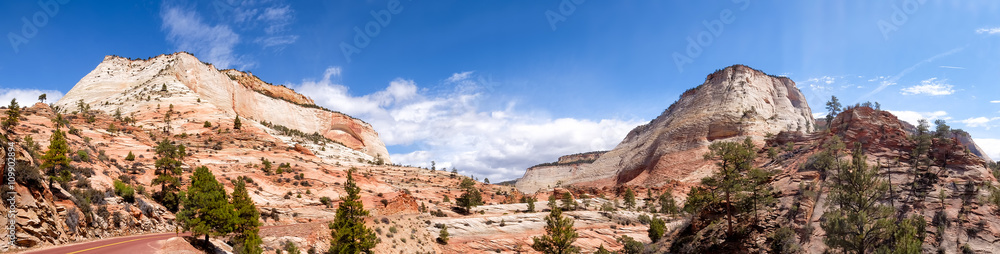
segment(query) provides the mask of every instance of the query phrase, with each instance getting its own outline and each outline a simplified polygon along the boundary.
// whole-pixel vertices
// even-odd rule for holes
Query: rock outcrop
[[[749,137],[761,143],[766,135],[787,131],[809,132],[815,128],[812,113],[803,95],[792,80],[785,77],[772,76],[743,65],[734,65],[708,75],[704,83],[683,93],[680,98],[657,118],[632,130],[620,144],[590,164],[559,168],[557,174],[528,171],[518,182],[518,189],[528,194],[558,183],[598,187],[630,185],[659,186],[671,181],[694,183],[710,173],[712,165],[701,158],[710,143],[718,141],[735,140]]]
[[[131,59],[115,56],[107,56],[96,68],[83,78],[55,104],[65,112],[73,112],[81,101],[92,108],[111,114],[119,110],[124,115],[141,114],[152,109],[172,105],[198,112],[197,118],[179,119],[197,123],[208,121],[230,121],[238,115],[242,118],[262,122],[274,123],[308,134],[317,134],[370,156],[369,161],[381,160],[388,163],[390,159],[386,148],[371,125],[363,121],[338,112],[328,110],[314,104],[312,100],[285,87],[268,84],[251,74],[234,70],[217,70],[213,65],[202,62],[189,53],[181,52],[168,55],[162,55],[148,59]]]

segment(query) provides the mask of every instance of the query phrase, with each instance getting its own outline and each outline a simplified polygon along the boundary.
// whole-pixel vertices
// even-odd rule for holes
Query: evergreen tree
[[[625,193],[624,196],[624,200],[626,208],[630,210],[635,208],[636,204],[635,195],[634,191],[630,188],[627,188]]]
[[[475,181],[469,178],[464,178],[460,184],[459,188],[463,189],[463,193],[460,197],[456,199],[456,204],[464,209],[466,213],[471,213],[473,207],[478,206],[483,204],[482,196],[480,191],[475,187]]]
[[[443,225],[443,226],[439,232],[439,236],[437,239],[438,242],[444,245],[446,245],[448,242],[449,238],[449,234],[447,230],[447,225]]]
[[[659,196],[660,213],[669,214],[675,214],[679,212],[679,208],[677,207],[676,202],[672,196],[672,190],[667,190]]]
[[[42,93],[44,94],[39,95],[38,100],[43,103],[44,103],[45,100],[47,100],[47,94]]]
[[[376,244],[377,237],[373,231],[365,226],[364,220],[369,215],[369,211],[365,210],[359,194],[360,190],[353,179],[353,173],[355,169],[351,167],[348,171],[346,182],[343,184],[347,195],[341,196],[341,202],[337,210],[335,220],[330,225],[332,238],[329,253],[371,253]]]
[[[236,183],[232,195],[232,203],[235,210],[235,219],[234,232],[238,234],[233,238],[239,253],[252,254],[260,254],[264,250],[261,248],[262,240],[259,234],[259,228],[261,224],[259,220],[260,215],[246,188],[246,183],[243,177],[240,177]]]
[[[551,211],[549,215],[545,217],[546,224],[545,228],[546,234],[540,237],[533,237],[533,241],[532,248],[537,251],[548,254],[558,254],[579,253],[579,248],[571,245],[578,238],[578,234],[573,227],[574,222],[573,218],[563,217],[560,209],[556,208]]]
[[[652,242],[657,242],[665,234],[666,228],[665,222],[659,218],[653,218],[650,222],[650,226],[648,230],[648,235]]]
[[[488,178],[484,178],[484,183],[489,184],[490,184],[490,182]]]
[[[713,176],[702,179],[702,184],[706,186],[711,190],[722,195],[722,198],[725,203],[727,223],[727,233],[731,235],[733,232],[732,226],[735,214],[733,207],[740,199],[739,195],[745,186],[745,179],[741,173],[747,172],[751,170],[753,161],[756,155],[754,146],[751,139],[748,137],[742,143],[734,142],[720,142],[711,144],[709,147],[710,152],[704,155],[706,160],[718,160],[716,164],[720,169]]]
[[[951,130],[950,126],[948,126],[945,120],[939,119],[934,121],[934,122],[936,126],[935,137],[941,139],[946,139],[951,131]]]
[[[128,155],[125,158],[126,161],[134,161],[135,159],[135,155],[130,151]]]
[[[831,209],[824,213],[821,222],[821,226],[828,235],[823,242],[834,249],[839,249],[847,253],[869,253],[875,250],[891,236],[893,208],[882,204],[889,189],[889,185],[878,177],[878,168],[867,166],[866,159],[858,142],[852,156],[852,160],[849,166],[839,168],[832,180],[830,193]]]
[[[228,202],[227,195],[222,184],[218,182],[210,170],[205,165],[197,168],[193,174],[191,186],[188,188],[183,209],[178,213],[177,217],[181,222],[185,231],[190,231],[195,238],[204,234],[207,245],[210,236],[220,236],[225,235],[233,231],[234,221],[235,222],[233,205]]]
[[[557,202],[556,194],[553,190],[553,192],[550,196],[549,194],[547,205],[550,210],[554,210],[558,207]]]
[[[826,117],[827,123],[827,127],[828,129],[832,125],[832,121],[835,117],[840,111],[842,106],[836,96],[831,96],[831,100],[826,103],[826,109],[828,110],[828,114]]]
[[[9,130],[13,130],[13,127],[19,123],[21,116],[21,109],[16,101],[16,99],[12,99],[10,104],[6,112],[7,117],[2,121],[2,125]]]
[[[178,152],[177,147],[171,144],[169,140],[164,139],[157,145],[156,152],[159,157],[155,162],[156,171],[157,177],[153,179],[152,184],[161,186],[160,192],[154,193],[153,198],[163,205],[172,212],[176,212],[179,209],[181,198],[178,194],[180,187],[180,177],[182,173],[181,165],[181,161],[177,160],[182,156]]]
[[[565,191],[562,195],[562,199],[561,201],[563,210],[567,211],[571,211],[576,209],[576,203],[571,193]]]
[[[69,151],[68,143],[65,138],[65,133],[63,132],[57,127],[53,132],[50,138],[50,143],[46,152],[41,158],[43,161],[41,168],[45,170],[50,177],[50,184],[53,180],[57,180],[60,182],[67,181],[70,179],[63,179],[57,175],[62,174],[63,171],[69,172],[68,171],[70,160],[66,155]]]
[[[601,244],[598,249],[593,253],[596,254],[612,254],[612,252],[604,247],[603,244]]]
[[[747,184],[745,188],[747,192],[744,200],[746,204],[754,213],[754,224],[759,223],[759,212],[757,211],[764,209],[776,201],[770,182],[775,173],[766,170],[755,168],[753,168],[747,173],[746,178]]]
[[[536,201],[534,197],[531,197],[525,196],[522,201],[527,203],[527,212],[535,212],[535,204],[534,202]]]
[[[234,125],[233,129],[236,130],[240,130],[242,125],[241,121],[238,115],[237,115],[234,121]]]

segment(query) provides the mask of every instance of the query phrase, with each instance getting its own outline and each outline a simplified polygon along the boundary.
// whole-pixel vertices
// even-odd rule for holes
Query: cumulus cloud
[[[948,95],[952,94],[955,92],[952,85],[946,83],[945,84],[946,80],[942,80],[938,81],[937,78],[931,78],[926,80],[922,80],[920,85],[904,88],[900,91],[904,95],[914,95],[923,94],[935,96]]]
[[[575,153],[599,150],[609,150],[619,143],[630,130],[643,122],[632,120],[606,119],[598,120],[567,118],[552,118],[543,113],[516,110],[516,103],[508,102],[504,108],[488,109],[480,105],[487,97],[482,88],[483,84],[475,79],[474,72],[457,73],[441,81],[444,85],[454,87],[453,91],[434,93],[419,87],[413,80],[395,79],[383,90],[367,95],[352,95],[346,86],[334,82],[340,69],[332,67],[327,69],[322,80],[307,80],[297,85],[289,85],[304,94],[311,95],[317,104],[361,118],[373,125],[386,145],[391,146],[395,145],[417,147],[415,151],[390,154],[393,162],[401,164],[428,167],[433,159],[439,168],[457,168],[459,172],[466,175],[473,174],[480,178],[488,177],[494,180],[508,180],[520,177],[526,168],[539,163],[554,161],[558,156]]]
[[[976,33],[979,34],[987,34],[991,35],[996,34],[1000,34],[1000,27],[995,27],[991,28],[981,28],[976,30]]]
[[[5,106],[9,105],[10,101],[13,99],[17,99],[18,104],[21,106],[28,106],[32,105],[38,101],[38,97],[42,94],[46,94],[46,103],[54,102],[61,98],[64,94],[60,91],[52,90],[24,89],[12,89],[0,88],[0,105]]]
[[[905,121],[913,125],[918,125],[918,120],[923,119],[927,119],[930,123],[937,119],[946,120],[950,120],[951,118],[946,111],[923,112],[909,111],[903,111],[887,110],[901,120]]]
[[[179,7],[164,6],[160,14],[162,22],[162,29],[167,32],[167,40],[176,46],[179,50],[192,52],[202,60],[213,64],[220,68],[229,68],[234,67],[247,68],[253,65],[246,58],[235,53],[233,48],[240,42],[240,36],[233,31],[228,25],[212,25],[206,24],[196,11],[186,10]]]
[[[970,118],[963,120],[958,121],[965,124],[968,127],[973,128],[984,127],[988,130],[997,125],[991,123],[1000,120],[1000,117],[986,118],[988,117],[976,117],[974,118]]]

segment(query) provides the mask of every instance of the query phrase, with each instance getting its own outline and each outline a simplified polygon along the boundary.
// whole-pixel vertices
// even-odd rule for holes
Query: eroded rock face
[[[803,95],[792,80],[784,77],[771,76],[743,65],[735,65],[708,75],[704,84],[685,92],[680,99],[650,123],[635,127],[616,148],[602,155],[593,164],[583,165],[569,173],[552,174],[528,171],[518,182],[518,188],[528,194],[558,183],[600,187],[621,184],[632,185],[659,186],[671,181],[694,183],[710,173],[712,165],[701,158],[710,143],[718,141],[732,141],[749,137],[761,143],[767,133],[775,134],[784,131],[808,132],[814,130],[812,113]]]
[[[71,112],[77,109],[77,102],[81,100],[92,108],[112,114],[118,109],[125,116],[135,113],[140,114],[151,109],[173,105],[196,113],[197,119],[185,118],[178,121],[201,122],[231,122],[237,114],[242,118],[260,122],[264,121],[285,126],[309,134],[317,133],[350,148],[371,156],[372,161],[379,158],[388,163],[390,159],[386,148],[370,124],[338,112],[326,110],[315,105],[312,100],[285,87],[267,84],[251,74],[233,70],[218,70],[210,64],[202,62],[192,55],[183,52],[154,57],[147,60],[132,60],[115,56],[108,56],[91,72],[77,83],[65,96],[55,103],[65,112]]]

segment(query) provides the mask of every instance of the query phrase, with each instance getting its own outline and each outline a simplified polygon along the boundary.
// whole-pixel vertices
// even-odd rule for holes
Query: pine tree
[[[475,187],[475,181],[469,178],[464,178],[460,184],[460,188],[463,189],[463,193],[460,197],[456,199],[456,204],[464,209],[466,213],[471,213],[473,207],[478,206],[483,204],[482,196],[480,191]]]
[[[157,155],[161,157],[155,161],[156,172],[157,176],[150,184],[161,186],[160,192],[154,193],[153,198],[162,204],[166,208],[172,212],[176,212],[179,209],[181,198],[178,194],[180,187],[180,177],[182,173],[180,157],[176,146],[172,145],[167,138],[158,143],[156,150]]]
[[[560,209],[556,208],[551,211],[549,215],[545,217],[546,224],[545,228],[546,234],[540,237],[533,237],[533,241],[532,248],[537,251],[548,254],[558,254],[579,253],[579,248],[571,245],[578,238],[578,234],[573,228],[574,220],[571,218],[563,217]]]
[[[733,234],[732,224],[735,216],[733,207],[739,199],[739,195],[744,186],[745,179],[741,173],[750,171],[756,153],[752,140],[748,137],[742,143],[734,142],[724,142],[714,143],[709,146],[710,152],[704,155],[706,160],[718,160],[716,164],[720,169],[712,176],[702,180],[702,184],[717,193],[722,194],[722,198],[725,203],[727,223],[727,234]]]
[[[259,220],[260,215],[246,188],[246,183],[243,177],[240,177],[236,183],[234,189],[232,196],[232,203],[235,210],[235,219],[234,232],[238,234],[233,241],[237,243],[238,253],[255,254],[259,254],[263,252],[261,246],[262,240],[259,234],[259,228],[261,224]]]
[[[571,193],[565,191],[562,195],[562,201],[561,199],[562,205],[562,209],[566,211],[571,211],[576,209],[576,203]]]
[[[6,112],[7,117],[2,121],[2,125],[9,130],[13,130],[13,127],[19,123],[21,116],[21,109],[16,101],[16,99],[12,99],[10,104]]]
[[[831,209],[824,213],[821,222],[821,226],[827,233],[824,243],[834,249],[839,249],[848,253],[869,253],[873,251],[887,239],[891,238],[893,208],[882,204],[890,186],[878,176],[878,168],[867,166],[866,159],[858,142],[852,156],[852,161],[848,166],[840,168],[832,180],[830,193]]]
[[[523,198],[523,202],[527,203],[527,212],[535,212],[535,203],[536,199],[534,197],[530,197],[526,196]]]
[[[835,117],[839,113],[841,109],[841,105],[837,97],[835,96],[831,96],[831,100],[826,103],[826,109],[828,110],[828,114],[826,117],[827,123],[827,128],[830,128],[832,125],[832,121]]]
[[[490,184],[490,182],[488,178],[484,178],[484,183],[489,184]]]
[[[128,161],[133,161],[135,160],[135,156],[131,150],[127,156],[126,156],[125,160]]]
[[[672,196],[672,190],[668,190],[663,193],[659,196],[660,213],[669,214],[675,214],[679,212],[679,208],[677,207],[676,202]]]
[[[634,191],[630,188],[627,188],[625,193],[624,196],[624,200],[626,208],[630,210],[634,208],[635,208],[636,204],[635,195]]]
[[[47,94],[42,93],[44,94],[39,95],[38,100],[43,103],[44,103],[45,100],[47,100]]]
[[[239,117],[239,115],[237,115],[234,121],[234,125],[233,129],[236,130],[240,130],[242,125],[241,121]]]
[[[449,234],[447,230],[447,225],[443,225],[443,226],[439,232],[439,236],[437,239],[437,241],[441,244],[446,245],[448,242],[449,238]]]
[[[192,176],[192,182],[187,191],[187,195],[185,199],[184,208],[178,213],[177,217],[181,222],[185,231],[190,231],[195,238],[204,234],[207,245],[210,236],[221,236],[233,232],[234,220],[235,222],[233,205],[228,202],[227,195],[222,184],[218,182],[210,170],[206,166],[201,166],[196,169]]]
[[[371,253],[376,244],[376,236],[374,232],[365,226],[364,220],[369,215],[369,211],[365,210],[359,194],[360,190],[353,179],[353,173],[355,169],[351,167],[348,171],[346,182],[343,184],[347,195],[341,196],[341,202],[337,210],[335,220],[329,226],[331,229],[331,246],[329,250],[330,253]]]
[[[41,168],[45,169],[50,177],[50,184],[51,180],[66,181],[70,179],[61,179],[57,175],[69,168],[70,159],[66,155],[69,151],[68,143],[65,138],[65,133],[63,132],[57,127],[50,138],[50,143],[46,152],[41,158],[43,161]]]
[[[745,187],[747,192],[744,200],[754,213],[754,224],[759,223],[759,211],[764,209],[776,201],[770,184],[771,180],[775,173],[765,170],[756,168],[752,168],[746,175],[747,186]]]

